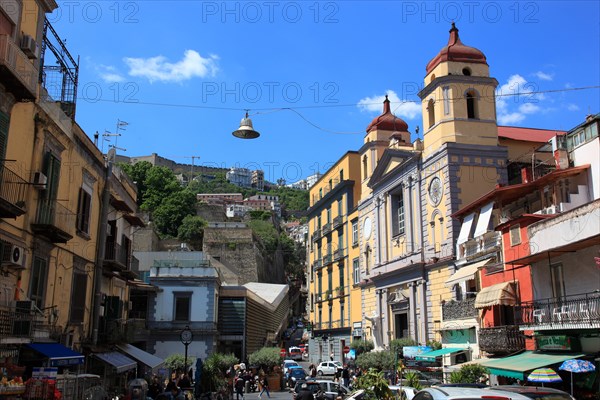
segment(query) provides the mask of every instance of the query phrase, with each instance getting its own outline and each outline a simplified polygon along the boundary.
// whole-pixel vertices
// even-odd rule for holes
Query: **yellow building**
[[[1,247],[0,286],[0,348],[15,356],[27,344],[37,342],[57,342],[85,353],[85,345],[125,342],[124,331],[128,300],[128,279],[132,278],[131,236],[133,228],[144,223],[136,216],[136,189],[134,184],[115,167],[107,184],[108,169],[103,154],[74,120],[75,110],[75,96],[61,102],[53,101],[47,81],[37,84],[40,68],[40,42],[54,39],[43,34],[56,35],[45,19],[45,14],[57,8],[55,1],[28,1],[24,10],[20,2],[1,2],[0,56],[9,56],[0,60],[0,160],[0,243]],[[76,93],[76,75],[78,67],[74,65],[71,70],[71,82]],[[64,362],[65,366],[81,364],[84,359],[76,357]],[[45,78],[57,69],[53,68],[44,74]],[[68,55],[68,51],[62,47],[62,56]]]
[[[360,164],[358,152],[349,151],[336,162],[310,189],[310,207],[308,212],[309,236],[310,240],[308,254],[309,272],[309,309],[312,328],[312,335],[309,344],[311,362],[318,362],[329,359],[332,353],[335,360],[344,360],[343,348],[350,345],[354,328],[359,335],[361,326],[354,324],[360,321],[360,292],[356,285],[352,262],[357,258],[357,245],[354,239],[352,221],[356,222],[356,205],[360,195]]]

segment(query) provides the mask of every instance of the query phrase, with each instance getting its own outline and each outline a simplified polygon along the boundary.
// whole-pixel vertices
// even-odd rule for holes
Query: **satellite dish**
[[[116,152],[115,148],[110,148],[108,151],[107,156],[107,160],[110,162],[114,162],[114,161],[116,157]]]

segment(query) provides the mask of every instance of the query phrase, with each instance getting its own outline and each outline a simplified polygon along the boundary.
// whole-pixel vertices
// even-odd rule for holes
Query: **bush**
[[[372,341],[362,340],[355,340],[350,343],[350,348],[355,350],[357,357],[361,354],[366,353],[374,349],[374,344]]]
[[[405,378],[406,380],[406,386],[409,386],[414,388],[418,390],[422,389],[422,387],[419,381],[419,377],[418,373],[414,372],[408,372],[403,375],[404,380]]]
[[[172,354],[164,360],[164,365],[172,371],[183,371],[185,358],[183,354]],[[195,362],[195,357],[192,356],[188,356],[187,361],[187,369],[193,366]]]
[[[365,399],[392,399],[394,397],[388,385],[388,381],[386,380],[383,372],[378,372],[370,368],[366,373],[359,377],[353,387],[355,389],[361,389],[365,390]]]
[[[249,355],[249,363],[252,365],[259,365],[266,371],[270,371],[276,366],[280,364],[282,360],[280,353],[280,349],[276,347],[264,347]]]
[[[481,383],[487,381],[487,375],[489,372],[486,368],[478,364],[467,364],[469,365],[464,365],[457,371],[453,372],[450,376],[450,383]]]
[[[356,365],[358,365],[361,369],[366,370],[373,369],[377,371],[388,370],[395,370],[395,364],[396,358],[394,354],[388,351],[376,351],[364,353],[358,356],[356,360]]]
[[[212,353],[203,363],[202,385],[204,388],[207,382],[212,392],[215,391],[227,383],[226,371],[234,365],[240,362],[233,354]]]

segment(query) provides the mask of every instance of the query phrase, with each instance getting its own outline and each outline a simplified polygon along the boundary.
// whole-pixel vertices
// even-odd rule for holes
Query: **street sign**
[[[344,346],[343,350],[344,354],[348,354],[350,351],[350,347],[348,346]]]
[[[280,351],[280,353],[281,357],[285,357],[287,353],[286,349],[284,348],[283,347]]]

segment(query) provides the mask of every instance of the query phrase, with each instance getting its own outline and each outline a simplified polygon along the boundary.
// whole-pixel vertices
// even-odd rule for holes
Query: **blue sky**
[[[502,93],[542,91],[546,93],[503,98],[498,105],[499,124],[566,130],[582,122],[586,114],[600,112],[600,89],[571,90],[600,85],[600,11],[598,1],[465,2],[357,1],[144,1],[59,1],[60,8],[48,17],[73,56],[80,57],[77,121],[88,134],[115,132],[117,119],[129,124],[118,139],[119,153],[133,157],[154,152],[178,162],[200,164],[223,167],[238,166],[264,170],[266,180],[274,181],[283,176],[289,183],[324,170],[347,151],[360,148],[367,125],[381,112],[383,95],[389,93],[394,113],[406,120],[415,139],[415,127],[422,125],[418,90],[423,87],[426,63],[447,43],[451,21],[455,21],[464,44],[483,50]],[[261,138],[243,141],[232,136],[247,108]]]

